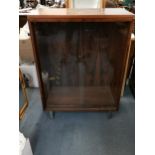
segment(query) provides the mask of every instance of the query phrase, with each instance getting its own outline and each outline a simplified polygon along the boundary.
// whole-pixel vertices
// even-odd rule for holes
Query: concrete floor
[[[129,88],[126,88],[124,97],[121,98],[120,108],[119,112],[114,113],[113,119],[108,119],[107,113],[87,112],[72,112],[68,113],[62,112],[56,113],[55,118],[50,120],[46,112],[43,112],[40,98],[39,89],[32,89],[28,91],[28,95],[30,100],[30,104],[22,121],[20,121],[19,127],[21,132],[27,137],[29,137],[34,155],[134,155],[135,153],[135,103],[130,91]]]

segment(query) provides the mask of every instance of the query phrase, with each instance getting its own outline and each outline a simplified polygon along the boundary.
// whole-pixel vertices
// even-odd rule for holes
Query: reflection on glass
[[[39,59],[41,63],[42,80],[44,81],[46,93],[50,93],[50,97],[47,99],[53,104],[63,104],[64,101],[68,103],[68,104],[72,102],[79,104],[80,103],[86,106],[85,103],[93,104],[106,105],[112,105],[116,104],[119,91],[120,81],[120,76],[122,69],[122,63],[124,56],[124,46],[121,46],[126,42],[129,25],[129,23],[88,23],[35,23],[35,34],[36,36],[39,55]]]

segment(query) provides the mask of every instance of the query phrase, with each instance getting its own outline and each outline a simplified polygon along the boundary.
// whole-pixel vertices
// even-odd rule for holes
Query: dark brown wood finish
[[[125,67],[133,23],[134,15],[126,10],[113,8],[114,9],[54,9],[40,10],[37,15],[29,15],[28,18],[32,40],[33,47],[39,80],[42,99],[45,110],[52,111],[113,111],[118,110]],[[48,76],[46,80],[47,85],[44,81],[42,75],[45,71]]]
[[[19,16],[19,30],[21,28],[26,24],[27,20],[27,16],[26,16],[22,15],[24,16]]]
[[[35,31],[32,23],[29,22],[29,19],[28,21],[31,35],[32,46],[33,48],[33,53],[36,65],[38,78],[39,82],[41,97],[41,98],[43,105],[43,109],[45,109],[46,105],[45,106],[46,98],[45,92],[44,88],[41,74],[41,66],[38,53],[37,54],[38,49],[36,45],[36,40],[35,36],[36,37],[34,33]]]
[[[122,68],[122,72],[120,78],[120,85],[119,94],[117,100],[118,105],[120,100],[122,88],[123,84],[124,74],[125,74],[125,70],[127,59],[128,54],[129,50],[130,43],[131,39],[131,34],[133,29],[134,23],[134,19],[130,24],[130,26],[128,32],[126,43],[123,44],[125,48],[124,61],[123,59]]]

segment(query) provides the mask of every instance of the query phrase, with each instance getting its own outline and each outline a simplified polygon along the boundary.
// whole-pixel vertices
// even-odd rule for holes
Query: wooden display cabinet
[[[134,15],[124,9],[117,8],[109,9],[42,9],[35,15],[29,15],[28,18],[34,53],[38,73],[41,95],[44,109],[48,111],[117,111],[119,108],[119,104],[127,55],[132,30]]]

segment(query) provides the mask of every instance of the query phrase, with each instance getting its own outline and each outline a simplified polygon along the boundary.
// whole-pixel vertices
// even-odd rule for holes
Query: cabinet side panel
[[[118,27],[117,30],[113,29],[113,31],[117,32],[117,35],[110,35],[113,36],[113,43],[118,44],[118,46],[119,48],[114,49],[117,51],[113,52],[112,51],[112,55],[116,55],[114,56],[117,57],[114,62],[115,65],[120,63],[119,61],[121,61],[121,63],[120,67],[119,65],[115,71],[117,71],[114,78],[117,78],[117,83],[112,83],[112,88],[111,86],[112,93],[115,98],[116,102],[117,100],[117,104],[119,107],[119,103],[121,95],[121,91],[123,83],[124,72],[125,70],[125,66],[127,59],[128,50],[130,41],[133,23],[132,22],[128,22],[126,23],[121,23],[124,25],[117,25],[121,28],[119,29]],[[121,51],[123,52],[120,52]]]
[[[39,86],[40,90],[41,98],[43,105],[44,110],[46,106],[45,104],[46,102],[46,97],[43,84],[41,73],[41,66],[38,53],[38,48],[36,44],[36,39],[35,30],[34,23],[28,20],[29,28],[30,28],[31,42],[32,40],[33,53],[36,65],[37,73],[39,82]]]

